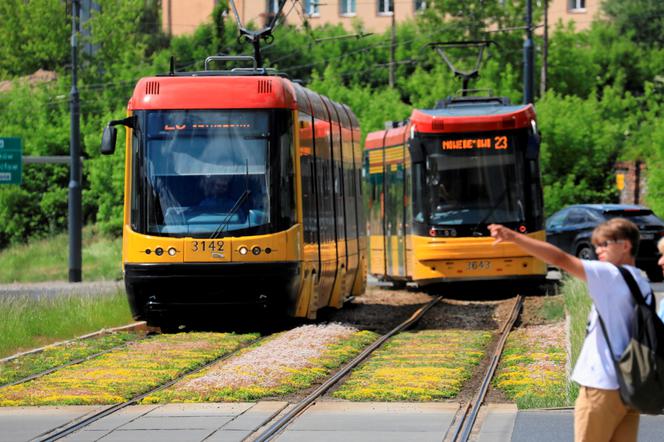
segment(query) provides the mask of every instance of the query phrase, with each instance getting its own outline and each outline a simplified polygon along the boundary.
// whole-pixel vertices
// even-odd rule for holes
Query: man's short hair
[[[638,250],[640,236],[638,227],[632,222],[624,218],[613,218],[599,225],[593,230],[591,241],[595,244],[604,240],[614,240],[612,241],[624,240],[629,241],[631,245],[631,255],[636,257]]]

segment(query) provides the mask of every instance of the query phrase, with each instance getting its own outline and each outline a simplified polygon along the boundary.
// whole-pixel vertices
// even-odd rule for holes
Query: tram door
[[[404,204],[404,186],[405,182],[404,157],[404,144],[392,147],[386,147],[385,154],[386,205],[385,230],[386,265],[387,275],[391,277],[405,277],[405,265]]]
[[[369,273],[380,276],[386,275],[385,266],[384,220],[385,216],[384,160],[384,149],[381,147],[365,151],[365,163],[364,170],[367,176],[368,191],[363,194],[366,199],[365,207],[368,207],[368,216],[366,229],[369,243]]]

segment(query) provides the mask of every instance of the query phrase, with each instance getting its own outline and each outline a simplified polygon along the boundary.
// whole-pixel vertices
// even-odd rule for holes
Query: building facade
[[[298,26],[306,19],[313,27],[325,24],[341,24],[348,30],[352,29],[354,22],[360,20],[365,31],[382,33],[391,26],[393,13],[397,22],[411,19],[419,12],[429,7],[434,0],[300,0],[296,3],[292,0],[287,0],[284,10],[287,14],[289,23]],[[164,31],[171,35],[179,35],[191,33],[200,24],[208,20],[218,0],[162,0],[162,19]],[[551,0],[549,8],[549,27],[553,26],[560,20],[565,23],[575,21],[577,30],[585,30],[599,11],[600,0]],[[279,0],[236,0],[235,3],[240,17],[243,23],[253,22],[264,26],[278,9]]]
[[[565,24],[569,22],[574,22],[576,31],[582,31],[589,28],[591,23],[600,13],[601,0],[551,0],[549,4],[548,17],[549,27],[550,31],[560,20]]]

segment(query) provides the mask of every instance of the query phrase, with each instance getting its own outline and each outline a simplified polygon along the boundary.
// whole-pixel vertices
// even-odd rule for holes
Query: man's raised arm
[[[586,276],[584,268],[580,259],[565,252],[549,243],[535,239],[519,233],[499,224],[491,224],[488,227],[492,237],[496,239],[494,245],[504,241],[513,242],[529,254],[570,274],[584,281],[586,280]]]

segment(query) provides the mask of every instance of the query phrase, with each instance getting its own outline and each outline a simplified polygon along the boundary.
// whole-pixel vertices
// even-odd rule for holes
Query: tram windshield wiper
[[[210,238],[218,238],[228,225],[233,216],[239,209],[244,203],[250,195],[252,191],[245,189],[231,209],[226,215],[224,219],[220,224]]]
[[[218,238],[228,225],[233,216],[245,202],[251,194],[248,184],[249,174],[249,169],[248,160],[245,160],[245,189],[233,206],[224,219],[220,224],[212,235],[212,238]]]
[[[506,199],[509,195],[509,186],[506,186],[501,195],[496,202],[487,213],[471,230],[474,236],[476,236],[477,231],[480,226],[484,225],[491,216],[495,211]]]

